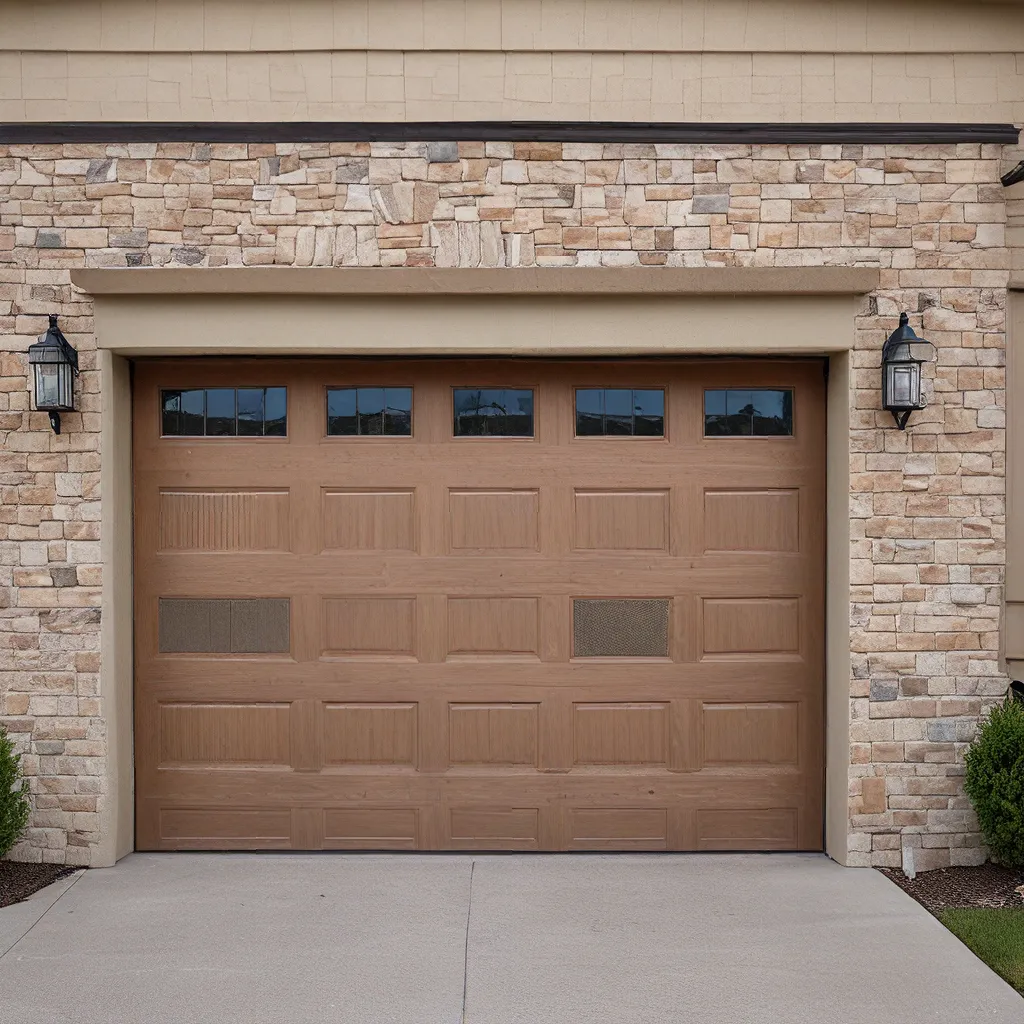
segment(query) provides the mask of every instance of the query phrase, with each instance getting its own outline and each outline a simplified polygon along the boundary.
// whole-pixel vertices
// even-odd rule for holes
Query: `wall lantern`
[[[918,337],[909,325],[907,313],[901,313],[898,328],[886,340],[882,353],[882,406],[892,413],[899,429],[903,431],[912,412],[926,407],[922,389],[922,365],[931,358],[920,355],[921,350],[915,347],[927,345],[934,350],[932,343]]]
[[[73,377],[79,374],[77,353],[58,327],[57,316],[49,315],[49,328],[28,350],[28,360],[33,372],[34,402],[36,410],[48,412],[53,433],[60,434],[60,411],[74,411]]]

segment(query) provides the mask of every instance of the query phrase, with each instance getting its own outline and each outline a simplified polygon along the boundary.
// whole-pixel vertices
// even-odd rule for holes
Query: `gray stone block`
[[[427,147],[427,158],[429,163],[449,163],[458,161],[459,157],[458,150],[458,143],[454,141],[439,141],[437,142],[428,142]]]
[[[938,719],[927,722],[927,733],[929,741],[934,742],[954,742],[957,738],[957,722],[953,719]]]
[[[202,262],[204,258],[204,253],[197,248],[186,246],[184,247],[174,247],[171,251],[172,261],[181,264],[188,266],[195,266]]]
[[[86,183],[99,183],[108,182],[116,180],[116,160],[108,158],[104,159],[91,159],[87,168],[86,179]]]
[[[898,697],[899,685],[897,680],[889,680],[872,680],[870,684],[870,700],[878,702],[895,701]]]
[[[36,246],[40,248],[63,248],[63,241],[60,232],[56,231],[41,230],[37,233]]]
[[[78,585],[77,568],[73,566],[68,567],[59,567],[50,569],[50,573],[54,587],[66,587]]]
[[[128,267],[137,267],[152,266],[152,261],[149,253],[128,253],[126,256],[126,262]]]
[[[728,212],[730,198],[728,194],[710,194],[708,195],[694,195],[692,202],[692,212],[696,214],[719,214]]]
[[[336,183],[358,184],[367,182],[369,178],[369,158],[349,158],[339,162],[335,176]]]
[[[148,244],[148,229],[143,227],[127,229],[111,229],[109,237],[109,243],[111,247],[120,248],[142,248]]]

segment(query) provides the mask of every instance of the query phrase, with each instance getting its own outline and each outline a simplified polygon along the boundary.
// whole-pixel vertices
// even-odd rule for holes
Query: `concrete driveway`
[[[130,856],[113,869],[87,872],[25,903],[0,911],[0,1022],[101,1024],[335,1022],[350,1024],[770,1024],[1012,1022],[1024,1021],[1024,1001],[912,900],[875,871],[844,869],[813,855],[648,855],[462,856],[295,854],[146,854]]]

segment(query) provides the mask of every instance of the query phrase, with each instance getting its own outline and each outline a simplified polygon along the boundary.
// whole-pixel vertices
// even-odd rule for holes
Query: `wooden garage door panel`
[[[490,551],[537,551],[539,542],[539,491],[530,489],[526,490],[484,491],[480,490],[452,490],[449,495],[451,547],[453,552]]]
[[[821,849],[822,801],[824,401],[821,366],[813,362],[647,362],[226,360],[139,362],[134,393],[137,841],[140,849],[410,849],[503,850]],[[160,388],[240,386],[287,388],[286,437],[161,438]],[[704,388],[792,387],[797,434],[771,438],[703,437]],[[412,387],[412,435],[325,441],[326,387]],[[575,391],[623,387],[665,390],[665,438],[575,436]],[[514,387],[534,392],[533,437],[452,437],[454,387]]]
[[[707,490],[704,496],[704,528],[706,552],[795,552],[799,550],[799,492],[795,489],[773,489],[769,490]]]
[[[210,488],[202,490],[168,489],[160,491],[159,511],[160,531],[160,551],[246,552],[288,550],[290,535],[289,493],[287,489],[276,490],[268,489],[236,490]]]
[[[325,488],[322,497],[323,550],[380,551],[400,550],[415,551],[416,545],[415,493],[412,489],[380,491]]]
[[[577,490],[575,494],[575,548],[582,550],[634,550],[667,551],[669,547],[670,526],[669,513],[669,490],[628,491],[595,491]]]
[[[286,704],[233,705],[229,704],[161,704],[159,709],[160,723],[160,762],[162,766],[183,765],[288,765],[290,761],[290,706]]]

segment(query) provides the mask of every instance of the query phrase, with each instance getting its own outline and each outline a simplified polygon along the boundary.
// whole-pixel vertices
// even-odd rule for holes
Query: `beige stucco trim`
[[[100,841],[93,855],[93,866],[109,866],[134,849],[134,824],[132,618],[132,565],[131,387],[129,362],[125,358],[106,351],[99,353],[101,396],[101,526],[102,594],[100,695],[107,739],[106,784],[101,811]]]
[[[1002,632],[1005,658],[1009,661],[1023,664],[1011,666],[1019,673],[1024,672],[1024,291],[1010,290],[1008,297],[1007,381],[1006,403],[1007,409],[1007,517],[1007,555],[1004,624]]]
[[[875,268],[835,267],[753,268],[462,268],[440,269],[414,268],[280,268],[76,269],[71,271],[72,284],[93,295],[319,295],[375,296],[486,295],[769,295],[821,295],[864,294],[878,287],[881,272]]]
[[[463,298],[336,296],[314,298],[293,295],[232,297],[195,295],[184,301],[181,296],[102,297],[95,308],[98,347],[130,356],[315,354],[584,356],[718,354],[815,355],[848,347],[857,300],[854,296],[711,296],[605,297],[566,295],[557,297],[467,296]]]
[[[825,742],[825,851],[841,864],[848,864],[850,740],[850,682],[852,673],[850,634],[850,564],[851,550],[850,489],[850,386],[851,360],[849,350],[830,356],[827,396],[826,531],[826,681],[825,706],[826,733]]]
[[[130,401],[125,357],[230,354],[286,355],[308,353],[326,356],[474,353],[512,356],[741,354],[754,356],[831,354],[828,402],[826,601],[826,853],[842,864],[848,861],[848,820],[850,649],[849,629],[850,571],[849,469],[850,361],[857,299],[851,295],[620,296],[601,300],[579,296],[462,298],[329,296],[314,300],[293,295],[262,297],[117,295],[99,295],[95,309],[105,399],[101,443],[104,454],[102,546],[104,580],[103,687],[112,745],[108,763],[108,808],[95,865],[109,864],[130,849],[133,831],[131,734],[132,634],[130,546],[122,542],[131,524]]]

